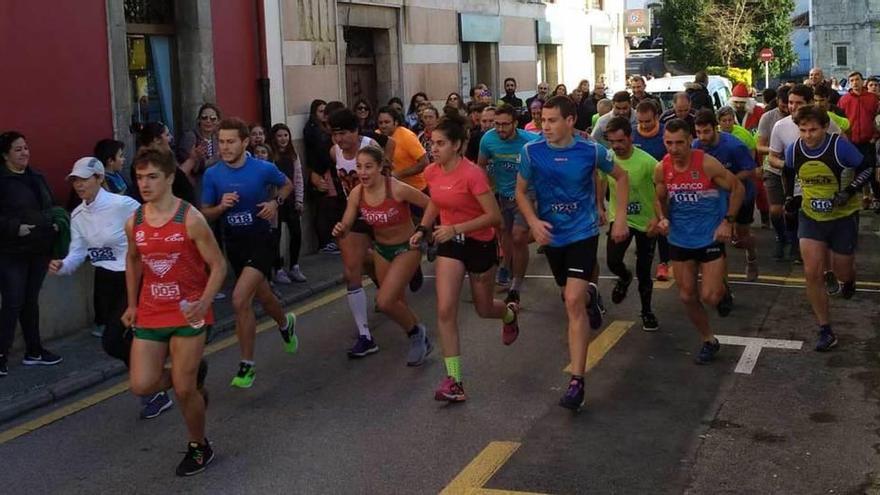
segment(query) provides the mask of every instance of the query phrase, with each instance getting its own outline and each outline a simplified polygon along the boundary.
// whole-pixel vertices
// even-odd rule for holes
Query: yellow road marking
[[[471,490],[479,489],[498,471],[521,445],[520,443],[512,442],[492,441],[439,493],[443,495],[461,495],[475,493]]]
[[[674,285],[674,280],[671,278],[665,281],[659,281],[655,280],[653,284],[653,288],[656,289],[668,289]]]
[[[546,495],[541,493],[533,492],[523,492],[504,490],[493,489],[483,488],[475,488],[467,491],[468,495]]]
[[[41,428],[73,414],[88,408],[122,393],[129,389],[129,381],[122,382],[32,420],[0,433],[0,445]],[[298,317],[321,307],[342,297],[348,292],[344,289],[339,289],[308,302],[294,309],[294,312]],[[206,346],[204,356],[216,353],[237,343],[237,337],[233,335]],[[257,326],[257,332],[260,333],[277,326],[273,320],[268,319]]]
[[[588,351],[585,371],[588,372],[598,364],[609,350],[615,345],[634,323],[633,321],[629,321],[617,320],[608,325],[600,334],[591,341]],[[570,364],[562,371],[566,373],[571,373],[571,366]]]

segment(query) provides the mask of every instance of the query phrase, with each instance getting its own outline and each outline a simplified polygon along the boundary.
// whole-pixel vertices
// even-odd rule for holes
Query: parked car
[[[672,108],[672,101],[675,93],[686,91],[686,85],[694,81],[694,75],[683,75],[659,78],[655,78],[646,82],[646,91],[655,95],[661,100],[664,111]],[[709,78],[708,91],[715,107],[717,109],[727,104],[731,96],[732,89],[732,85],[731,81],[724,77],[711,75]]]

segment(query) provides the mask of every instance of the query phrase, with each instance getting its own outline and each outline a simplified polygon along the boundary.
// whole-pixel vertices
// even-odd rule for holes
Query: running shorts
[[[225,241],[227,256],[236,276],[240,276],[245,267],[251,267],[262,273],[267,279],[271,279],[273,265],[277,256],[277,245],[272,236],[271,232],[267,232],[240,238],[227,237]]]
[[[723,257],[726,252],[724,243],[714,243],[701,248],[685,248],[669,244],[670,260],[680,262],[695,261],[698,263],[707,263]]]
[[[565,287],[568,278],[575,278],[585,280],[590,280],[597,261],[598,235],[562,246],[555,247],[546,245],[544,251],[555,280],[559,287]]]
[[[178,327],[146,328],[133,328],[134,338],[142,340],[148,340],[158,342],[168,343],[172,337],[195,337],[203,334],[206,330],[207,326],[203,326],[199,328],[194,328],[190,326],[182,326]]]
[[[849,256],[855,253],[857,247],[858,233],[858,212],[846,217],[825,221],[818,221],[807,216],[803,212],[799,212],[798,237],[802,239],[810,239],[825,243],[833,253]]]
[[[465,236],[463,242],[455,238],[444,243],[439,244],[437,248],[437,256],[459,260],[463,263],[467,272],[478,274],[485,273],[498,263],[498,250],[496,241],[494,239],[490,241],[480,241]]]

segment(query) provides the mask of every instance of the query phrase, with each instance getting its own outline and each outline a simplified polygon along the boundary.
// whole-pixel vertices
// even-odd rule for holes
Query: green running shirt
[[[655,216],[655,204],[656,192],[653,180],[655,168],[658,162],[649,153],[634,147],[631,157],[625,160],[615,155],[614,162],[628,173],[630,183],[627,213],[627,222],[630,227],[642,232],[646,232],[649,223]],[[610,199],[608,209],[608,222],[614,222],[616,207],[616,180],[603,172],[601,177],[608,182],[610,189]]]

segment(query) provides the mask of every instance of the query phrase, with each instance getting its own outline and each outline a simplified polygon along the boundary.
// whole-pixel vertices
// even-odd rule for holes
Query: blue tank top
[[[662,161],[664,180],[668,193],[669,216],[670,228],[668,238],[669,244],[688,249],[699,249],[715,243],[714,234],[724,217],[728,207],[728,192],[718,187],[704,171],[704,151],[694,149],[691,153],[691,162],[689,167],[683,171],[676,171],[671,158],[668,154]]]

